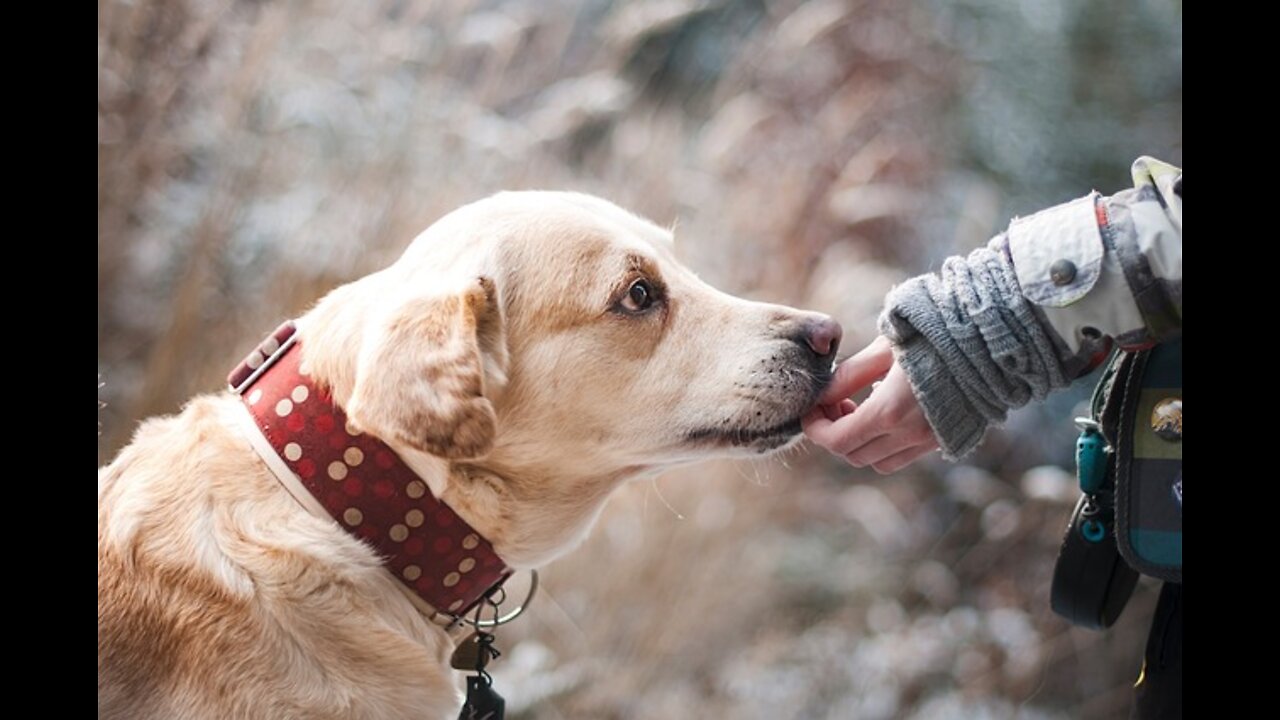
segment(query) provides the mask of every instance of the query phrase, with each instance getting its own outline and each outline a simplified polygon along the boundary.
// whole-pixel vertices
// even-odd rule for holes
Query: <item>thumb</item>
[[[875,340],[863,349],[843,362],[837,367],[832,381],[823,392],[818,402],[822,404],[833,404],[852,395],[884,376],[893,365],[894,359],[890,341],[883,336],[878,336]]]

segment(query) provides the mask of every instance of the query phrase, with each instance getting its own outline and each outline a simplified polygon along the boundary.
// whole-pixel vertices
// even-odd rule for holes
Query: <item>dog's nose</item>
[[[827,358],[835,355],[842,337],[842,326],[831,317],[823,315],[816,315],[804,321],[802,330],[805,343],[816,355],[822,358]]]

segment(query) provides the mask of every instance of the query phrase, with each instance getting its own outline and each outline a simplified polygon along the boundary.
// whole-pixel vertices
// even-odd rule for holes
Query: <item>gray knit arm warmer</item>
[[[959,459],[977,447],[989,425],[1003,421],[1008,411],[1070,383],[1070,354],[1054,334],[1046,331],[1039,312],[1022,295],[1003,234],[968,256],[948,258],[939,274],[922,275],[895,287],[886,298],[886,307],[880,319],[880,331],[894,343],[896,359],[904,370],[947,459]]]

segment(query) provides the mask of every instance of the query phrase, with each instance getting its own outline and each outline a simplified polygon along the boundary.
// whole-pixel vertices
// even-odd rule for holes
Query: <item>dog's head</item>
[[[315,327],[306,326],[309,362],[327,382],[355,425],[407,451],[516,478],[623,478],[684,462],[726,455],[756,456],[785,446],[800,436],[799,420],[828,380],[840,336],[839,326],[827,316],[736,298],[712,288],[675,260],[671,233],[599,199],[571,193],[503,193],[454,211],[422,234],[394,266],[335,292],[317,310]]]

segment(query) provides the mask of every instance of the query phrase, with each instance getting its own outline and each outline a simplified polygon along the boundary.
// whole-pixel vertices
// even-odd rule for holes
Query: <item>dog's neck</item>
[[[432,492],[425,479],[438,477],[439,467],[414,468],[384,442],[353,427],[327,387],[302,370],[303,344],[293,322],[285,323],[255,348],[228,377],[230,388],[244,400],[245,437],[283,487],[306,511],[331,519],[342,529],[372,546],[386,569],[408,589],[411,598],[429,615],[443,624],[450,623],[499,587],[511,571],[483,534]]]
[[[392,438],[380,437],[427,483],[433,494],[491,542],[495,550],[511,568],[519,570],[539,567],[572,549],[584,539],[611,493],[624,483],[650,471],[645,468],[603,466],[599,463],[569,464],[566,458],[530,458],[527,445],[508,435],[500,423],[494,448],[483,459],[449,460],[418,450]],[[309,342],[303,370],[330,389],[335,402],[344,407],[355,385],[356,365],[352,339],[360,339],[369,308],[363,305],[365,294],[355,291],[355,284],[338,288],[298,322],[303,333],[315,341]],[[327,348],[337,348],[339,352],[321,352]]]
[[[539,567],[574,548],[585,538],[612,492],[636,475],[629,471],[571,477],[561,472],[503,468],[494,463],[477,462],[473,464],[456,464],[443,500],[478,529],[482,529],[510,566],[519,569]]]
[[[469,461],[450,461],[389,441],[389,445],[431,487],[433,494],[491,542],[495,550],[511,568],[518,570],[538,568],[577,546],[586,536],[613,491],[626,482],[644,475],[644,469],[626,468],[610,472],[565,466],[539,467],[519,466],[497,460],[507,454],[500,440],[491,457]]]

